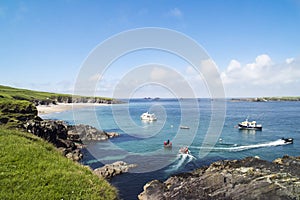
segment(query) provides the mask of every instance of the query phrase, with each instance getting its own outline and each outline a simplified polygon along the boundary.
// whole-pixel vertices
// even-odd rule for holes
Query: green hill
[[[12,130],[8,130],[0,127],[0,199],[117,199],[117,191],[106,181],[97,177],[89,169],[62,156],[54,146],[29,133]]]
[[[84,102],[82,103],[89,102],[110,103],[114,103],[115,101],[114,99],[105,97],[92,97],[74,96],[70,94],[63,94],[44,92],[16,88],[5,86],[0,85],[0,100],[3,99],[24,100],[32,102],[36,104],[42,104],[61,103]]]
[[[36,105],[44,105],[62,103],[105,103],[107,104],[120,103],[120,101],[111,98],[101,97],[94,97],[76,96],[69,94],[61,94],[45,92],[35,91],[25,89],[21,89],[5,86],[0,85],[0,125],[5,125],[8,127],[21,127],[23,123],[30,119],[34,119],[37,118],[37,112]]]

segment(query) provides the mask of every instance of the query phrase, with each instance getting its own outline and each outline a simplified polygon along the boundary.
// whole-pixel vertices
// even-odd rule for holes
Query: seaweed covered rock
[[[157,181],[151,181],[144,186],[144,190],[138,197],[143,200],[150,199],[178,199],[232,199],[300,199],[300,179],[299,175],[300,171],[300,157],[293,157],[285,156],[281,159],[277,159],[273,162],[266,161],[251,157],[240,160],[226,161],[220,161],[212,163],[209,167],[205,167],[198,169],[191,173],[182,174],[171,177],[164,182]]]

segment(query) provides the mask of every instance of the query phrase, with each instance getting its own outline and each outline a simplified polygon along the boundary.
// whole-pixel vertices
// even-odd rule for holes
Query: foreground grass
[[[0,199],[117,199],[117,194],[116,189],[110,186],[108,182],[95,176],[90,170],[64,157],[51,145],[39,138],[28,133],[12,130],[5,129],[0,127]]]

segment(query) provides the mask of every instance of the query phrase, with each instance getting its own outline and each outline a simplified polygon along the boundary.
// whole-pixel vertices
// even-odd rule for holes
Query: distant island
[[[264,97],[248,98],[231,98],[230,100],[233,102],[247,101],[250,102],[260,102],[277,101],[300,101],[300,97],[292,97],[286,96],[284,97]]]

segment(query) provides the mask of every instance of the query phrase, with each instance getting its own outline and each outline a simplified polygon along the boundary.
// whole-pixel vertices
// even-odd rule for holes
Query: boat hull
[[[285,142],[283,143],[292,144],[293,144],[293,138],[283,138],[281,139]]]
[[[180,129],[191,129],[189,127],[185,126],[180,126]]]
[[[238,128],[241,130],[262,130],[262,126],[261,125],[253,126],[245,126],[241,124],[238,124]]]
[[[145,113],[144,113],[140,116],[141,120],[146,121],[156,121],[157,119],[155,115],[153,114],[151,114],[147,112]]]

